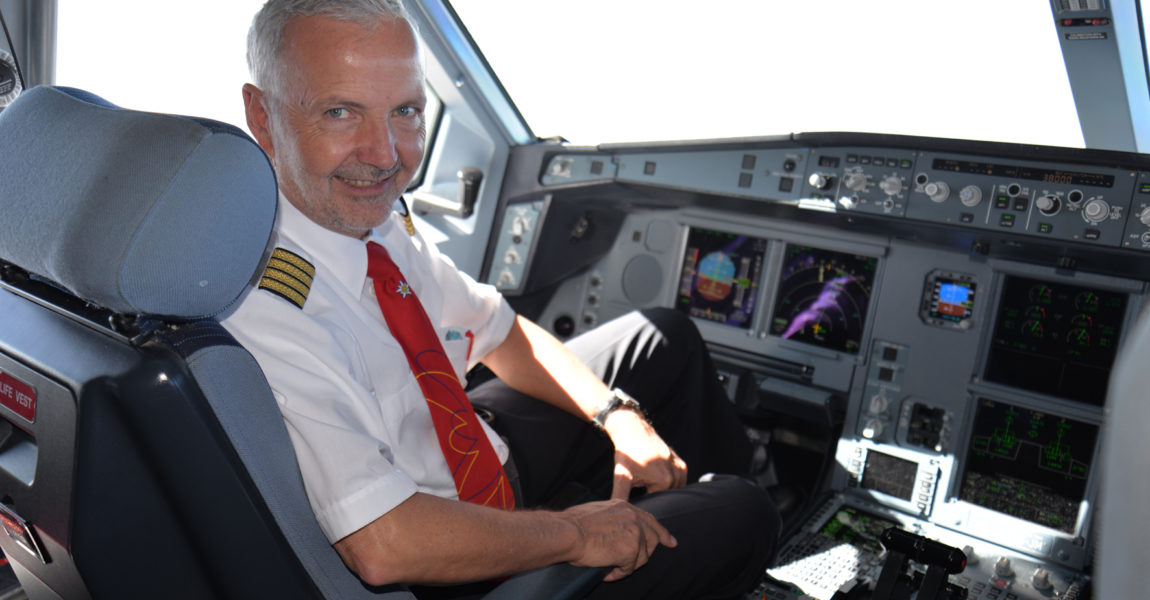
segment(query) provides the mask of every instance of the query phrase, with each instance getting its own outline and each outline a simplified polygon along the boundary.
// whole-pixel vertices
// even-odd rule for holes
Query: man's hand
[[[604,427],[615,447],[615,463],[612,499],[627,500],[633,487],[646,487],[649,492],[653,492],[681,487],[687,483],[687,465],[661,438],[641,415],[631,410],[616,410],[608,416]]]
[[[579,543],[578,557],[570,562],[574,565],[596,567],[603,566],[614,567],[603,580],[616,581],[629,575],[646,563],[659,544],[673,548],[678,544],[675,538],[650,514],[624,501],[609,500],[578,505],[565,510],[558,515],[574,524],[579,531]]]

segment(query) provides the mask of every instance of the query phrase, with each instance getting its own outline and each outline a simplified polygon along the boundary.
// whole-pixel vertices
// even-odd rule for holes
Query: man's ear
[[[243,98],[248,129],[259,145],[274,162],[274,150],[270,131],[269,116],[266,104],[267,99],[259,88],[250,83],[245,83],[242,89]]]

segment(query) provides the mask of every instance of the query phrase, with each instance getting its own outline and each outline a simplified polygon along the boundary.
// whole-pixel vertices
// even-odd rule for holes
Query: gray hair
[[[247,60],[250,74],[257,86],[266,91],[282,92],[281,83],[281,65],[278,59],[281,52],[285,28],[289,20],[298,17],[321,15],[330,18],[359,24],[368,29],[374,29],[382,19],[389,17],[402,19],[415,26],[400,0],[268,0],[254,18],[248,34],[247,45]]]

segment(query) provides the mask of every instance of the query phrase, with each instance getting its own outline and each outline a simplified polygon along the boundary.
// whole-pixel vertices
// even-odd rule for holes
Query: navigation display
[[[1072,534],[1075,530],[1094,455],[1099,426],[980,397],[975,415],[960,490],[960,499],[998,512]]]
[[[757,301],[759,282],[768,243],[762,239],[699,228],[690,228],[688,235],[676,307],[690,316],[738,328],[751,327]]]
[[[1104,402],[1110,370],[1115,357],[1126,306],[1125,294],[1014,276],[1008,276],[1005,281],[985,372],[985,380],[1101,406]]]
[[[785,339],[790,339],[856,355],[860,349],[870,297],[878,262],[877,258],[793,244],[787,244],[778,286],[770,333]]]

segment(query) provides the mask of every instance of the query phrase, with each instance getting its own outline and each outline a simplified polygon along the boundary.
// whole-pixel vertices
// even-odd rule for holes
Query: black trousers
[[[575,338],[566,344],[611,387],[619,387],[635,397],[660,435],[687,462],[689,485],[683,488],[633,497],[633,502],[654,515],[680,542],[676,549],[658,547],[648,564],[621,581],[600,585],[590,596],[597,599],[736,598],[760,579],[776,548],[780,519],[767,494],[740,477],[750,469],[752,448],[716,375],[715,369],[698,331],[687,317],[670,309],[651,309],[626,315]],[[563,508],[577,502],[608,498],[611,492],[614,450],[608,438],[579,418],[514,391],[496,379],[480,385],[469,394],[473,403],[494,413],[494,428],[508,440],[518,475],[523,507]],[[468,597],[462,587],[455,596],[442,587],[427,595],[437,597]],[[700,482],[699,477],[707,473],[730,474]]]

